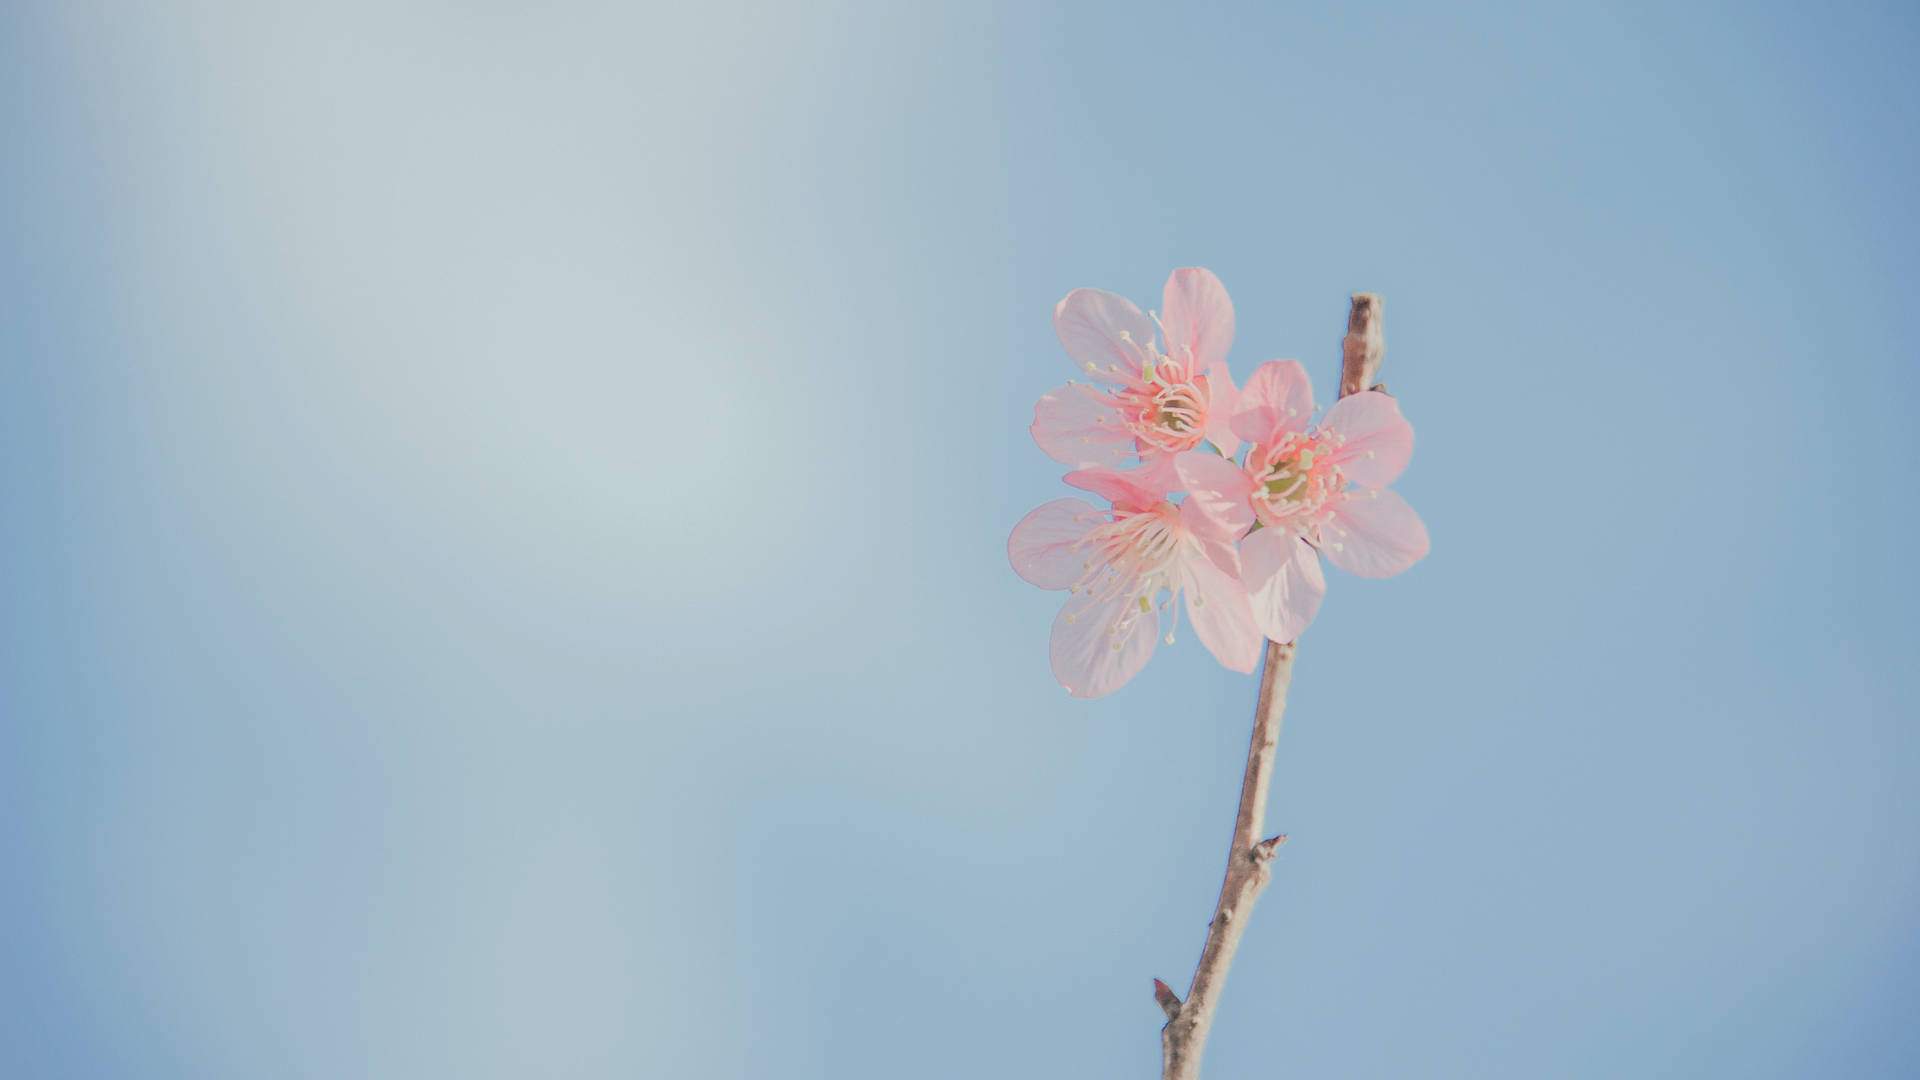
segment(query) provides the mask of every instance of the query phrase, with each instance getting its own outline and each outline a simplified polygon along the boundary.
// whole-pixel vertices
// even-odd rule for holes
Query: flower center
[[[1326,518],[1325,507],[1331,497],[1346,486],[1345,478],[1330,458],[1334,447],[1331,437],[1324,432],[1290,434],[1277,444],[1255,448],[1250,454],[1247,467],[1258,485],[1254,494],[1254,511],[1264,526],[1284,528],[1298,535],[1309,535]]]
[[[1164,502],[1146,511],[1132,511],[1115,508],[1098,515],[1111,519],[1093,527],[1072,549],[1086,555],[1084,576],[1070,590],[1083,599],[1069,619],[1122,596],[1131,601],[1117,607],[1117,617],[1107,629],[1114,649],[1122,648],[1140,621],[1140,616],[1152,612],[1154,600],[1163,589],[1175,589],[1178,583],[1170,569],[1186,538],[1179,528],[1179,509],[1173,503]]]
[[[1141,382],[1114,390],[1113,396],[1117,409],[1130,432],[1140,441],[1158,451],[1176,453],[1195,448],[1204,437],[1207,411],[1211,395],[1206,376],[1202,374],[1189,375],[1178,362],[1163,356],[1158,361],[1144,365]]]

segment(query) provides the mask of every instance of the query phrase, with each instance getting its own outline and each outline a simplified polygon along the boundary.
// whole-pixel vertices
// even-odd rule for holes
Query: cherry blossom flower
[[[1239,563],[1233,539],[1190,503],[1175,504],[1166,498],[1177,482],[1170,458],[1127,471],[1088,467],[1066,475],[1066,483],[1103,497],[1112,505],[1104,511],[1077,497],[1044,503],[1016,524],[1007,547],[1015,571],[1032,584],[1071,593],[1053,623],[1050,652],[1053,674],[1075,697],[1101,697],[1125,683],[1143,667],[1161,639],[1160,615],[1167,614],[1166,642],[1172,643],[1182,595],[1197,636],[1222,665],[1249,674],[1260,658],[1264,643],[1238,575]]]
[[[1212,273],[1199,267],[1173,270],[1164,288],[1162,312],[1152,319],[1117,294],[1085,288],[1072,291],[1055,307],[1055,331],[1072,361],[1092,382],[1070,383],[1043,396],[1036,407],[1031,433],[1042,450],[1055,460],[1074,467],[1120,467],[1135,455],[1143,462],[1196,448],[1205,440],[1230,456],[1240,444],[1229,424],[1235,392],[1224,361],[1234,335],[1234,310],[1224,287]],[[1160,332],[1160,345],[1155,344],[1156,323]]]
[[[1180,484],[1190,490],[1184,503],[1209,521],[1216,535],[1245,536],[1240,545],[1242,579],[1249,591],[1256,621],[1270,639],[1291,642],[1314,618],[1326,587],[1318,557],[1363,577],[1385,578],[1403,571],[1429,551],[1429,539],[1421,519],[1399,495],[1385,488],[1407,467],[1414,435],[1393,398],[1377,390],[1350,394],[1331,405],[1315,427],[1308,423],[1314,408],[1309,376],[1297,361],[1263,364],[1240,392],[1230,426],[1251,445],[1243,465],[1207,452],[1184,452],[1175,461]]]

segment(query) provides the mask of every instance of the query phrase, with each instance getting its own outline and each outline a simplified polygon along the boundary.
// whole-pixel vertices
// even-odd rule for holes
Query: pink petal
[[[1384,578],[1405,570],[1429,551],[1429,538],[1423,522],[1402,497],[1390,490],[1354,490],[1333,504],[1333,518],[1322,530],[1322,547],[1329,561],[1342,569],[1363,577]]]
[[[1398,478],[1408,464],[1413,446],[1413,429],[1401,415],[1395,398],[1377,391],[1365,391],[1343,397],[1330,407],[1320,423],[1321,428],[1335,433],[1344,440],[1332,458],[1347,478],[1367,488],[1384,488]]]
[[[1087,374],[1113,379],[1112,369],[1116,367],[1130,378],[1138,378],[1142,367],[1143,350],[1151,346],[1154,331],[1152,322],[1128,300],[1110,292],[1084,288],[1074,290],[1057,304],[1054,315],[1056,333],[1074,364]]]
[[[1221,540],[1198,533],[1194,538],[1199,545],[1208,560],[1238,581],[1241,571],[1241,563],[1236,542]]]
[[[1050,391],[1039,399],[1030,431],[1043,452],[1058,462],[1075,467],[1111,466],[1132,457],[1135,451],[1133,439],[1123,426],[1107,398],[1093,387],[1085,385],[1070,385]]]
[[[1224,361],[1234,336],[1235,322],[1233,307],[1224,287],[1213,273],[1200,267],[1174,270],[1164,286],[1161,319],[1165,340],[1165,351],[1170,357],[1188,364],[1188,371],[1201,371]]]
[[[1124,473],[1143,489],[1153,493],[1158,501],[1164,501],[1167,495],[1180,490],[1180,481],[1171,455],[1164,454],[1144,462],[1139,466]]]
[[[1241,545],[1243,580],[1248,588],[1255,622],[1268,637],[1280,642],[1294,641],[1314,619],[1326,589],[1318,554],[1303,540],[1275,529],[1260,529],[1248,537]]]
[[[1207,560],[1194,560],[1187,565],[1186,605],[1188,614],[1198,637],[1219,663],[1233,671],[1250,673],[1258,663],[1263,650],[1264,638],[1254,619],[1246,591],[1237,578]]]
[[[1170,458],[1162,458],[1136,468],[1123,471],[1100,467],[1083,468],[1066,474],[1062,479],[1070,486],[1102,495],[1119,508],[1138,511],[1152,508],[1162,502],[1178,481]]]
[[[1066,589],[1086,575],[1087,554],[1071,550],[1091,528],[1105,519],[1105,515],[1081,499],[1062,498],[1042,505],[1029,513],[1014,528],[1008,542],[1008,556],[1015,572],[1028,582],[1045,589]]]
[[[1289,360],[1264,363],[1239,391],[1236,408],[1231,421],[1232,430],[1242,439],[1258,444],[1272,444],[1288,433],[1304,430],[1311,418],[1313,402],[1310,380],[1300,362]]]
[[[1241,534],[1208,519],[1201,506],[1189,497],[1179,505],[1181,526],[1194,542],[1198,544],[1207,559],[1238,581],[1240,573],[1240,563],[1237,544]]]
[[[1250,500],[1254,489],[1254,481],[1241,466],[1207,451],[1195,450],[1176,455],[1172,461],[1181,486],[1189,492],[1182,504],[1183,519],[1187,519],[1190,513],[1197,512],[1197,519],[1189,525],[1194,531],[1232,542],[1243,536],[1255,520]]]
[[[1153,609],[1141,613],[1136,596],[1125,593],[1109,601],[1090,603],[1080,596],[1070,597],[1054,621],[1050,644],[1051,668],[1056,678],[1074,697],[1091,698],[1103,696],[1125,683],[1144,666],[1158,642],[1158,615]],[[1116,632],[1111,632],[1123,620],[1127,622]]]
[[[1206,372],[1210,396],[1206,425],[1206,438],[1226,457],[1233,457],[1238,452],[1240,441],[1233,431],[1231,423],[1239,394],[1224,363],[1211,366]]]

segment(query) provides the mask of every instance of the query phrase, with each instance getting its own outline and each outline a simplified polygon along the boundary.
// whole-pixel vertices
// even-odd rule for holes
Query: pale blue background
[[[1097,284],[1152,303],[1172,266],[1210,266],[1238,304],[1235,374],[1294,355],[1330,390],[1348,292],[1387,297],[1390,383],[1420,434],[1402,489],[1431,526],[1433,555],[1388,583],[1339,576],[1300,653],[1271,823],[1293,836],[1245,943],[1208,1056],[1211,1077],[1899,1077],[1920,1074],[1920,751],[1915,664],[1918,19],[1911,5],[1503,8],[785,4],[713,5],[6,5],[0,26],[0,1075],[27,1077],[1156,1077],[1155,975],[1186,986],[1218,883],[1255,681],[1218,669],[1189,637],[1111,699],[1073,702],[1049,678],[1044,645],[1057,598],[1017,581],[1002,554],[1009,526],[1063,488],[1025,433],[1034,397],[1071,374],[1047,316],[1069,288]]]

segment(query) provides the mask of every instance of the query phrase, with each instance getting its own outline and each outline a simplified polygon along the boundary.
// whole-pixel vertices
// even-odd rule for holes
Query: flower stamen
[[[1257,521],[1263,526],[1280,528],[1311,540],[1330,516],[1328,504],[1337,498],[1345,498],[1346,479],[1328,453],[1339,441],[1331,431],[1291,432],[1272,444],[1252,448],[1246,465],[1256,480],[1253,503]]]

